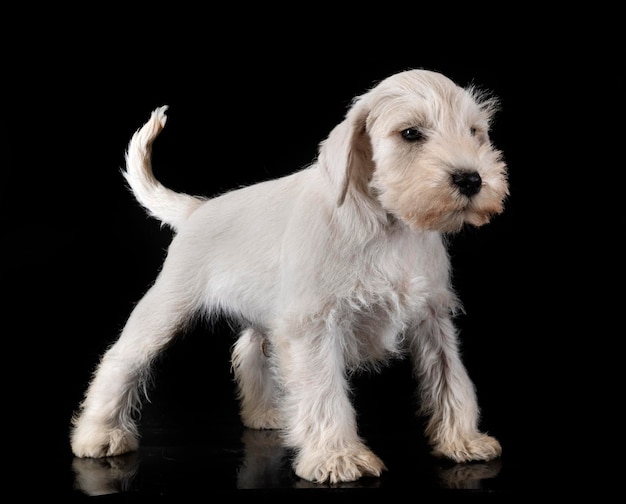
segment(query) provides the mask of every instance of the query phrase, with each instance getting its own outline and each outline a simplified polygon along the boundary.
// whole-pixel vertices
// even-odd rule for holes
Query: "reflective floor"
[[[354,403],[359,415],[360,434],[376,454],[385,462],[387,469],[380,478],[364,478],[355,482],[332,485],[315,484],[298,478],[291,469],[291,452],[281,445],[278,432],[245,429],[239,420],[233,387],[224,380],[221,392],[212,394],[213,412],[208,405],[189,399],[198,392],[198,386],[183,387],[183,383],[189,376],[177,368],[178,375],[161,376],[161,387],[156,387],[143,411],[140,427],[142,436],[139,452],[105,459],[80,459],[72,457],[67,439],[61,440],[62,455],[54,485],[61,488],[63,495],[73,499],[140,500],[144,498],[160,498],[186,501],[193,498],[226,495],[242,498],[248,497],[289,495],[299,499],[344,498],[360,495],[377,496],[410,494],[414,500],[435,496],[457,500],[474,499],[491,501],[500,497],[523,494],[529,482],[537,481],[538,475],[527,476],[532,466],[516,440],[509,442],[507,430],[502,428],[500,415],[485,418],[491,433],[500,438],[504,448],[503,456],[495,461],[457,464],[431,456],[423,435],[423,420],[414,414],[412,383],[399,380],[408,372],[408,368],[400,366],[381,375],[356,381]],[[506,409],[507,401],[500,401],[501,406]]]
[[[228,493],[247,493],[290,492],[296,494],[302,491],[303,497],[313,490],[330,494],[370,490],[374,493],[389,491],[410,491],[415,494],[488,495],[501,493],[503,463],[501,459],[486,463],[452,464],[418,455],[414,458],[400,454],[399,449],[408,445],[407,441],[393,440],[392,446],[377,446],[379,454],[386,459],[389,469],[381,478],[364,478],[360,481],[332,486],[314,484],[300,479],[290,470],[289,453],[281,446],[276,432],[245,429],[238,440],[223,436],[221,444],[199,447],[173,446],[142,446],[137,453],[105,459],[73,459],[71,464],[74,493],[87,496],[115,495],[126,496],[157,496],[210,495]]]
[[[241,429],[209,433],[213,436],[196,446],[176,446],[143,444],[137,453],[104,459],[75,459],[70,460],[73,497],[106,496],[110,498],[207,496],[225,494],[248,496],[290,493],[302,497],[328,495],[355,495],[365,492],[375,495],[399,492],[410,492],[413,496],[437,494],[452,497],[490,498],[504,494],[506,490],[506,458],[484,463],[456,464],[431,458],[416,435],[400,431],[387,433],[370,441],[370,446],[385,460],[388,470],[379,478],[364,478],[355,482],[332,485],[318,485],[296,477],[290,468],[290,453],[282,447],[276,432]],[[152,437],[148,432],[145,441]]]

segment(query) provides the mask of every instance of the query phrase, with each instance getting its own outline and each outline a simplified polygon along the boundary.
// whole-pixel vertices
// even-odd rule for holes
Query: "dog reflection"
[[[97,459],[93,458],[74,458],[72,465],[75,477],[74,484],[75,488],[87,495],[92,496],[106,495],[126,492],[130,490],[139,466],[139,458],[137,452],[124,455]]]
[[[267,488],[286,486],[291,487],[293,483],[290,466],[289,450],[282,445],[278,430],[267,430],[245,429],[242,436],[242,441],[244,449],[244,456],[237,474],[237,488],[242,489]]]
[[[460,464],[456,464],[448,466],[441,466],[437,467],[437,473],[440,483],[444,488],[457,489],[466,489],[477,490],[481,489],[484,480],[494,478],[499,474],[502,464],[501,459],[495,459],[487,462],[479,462]]]

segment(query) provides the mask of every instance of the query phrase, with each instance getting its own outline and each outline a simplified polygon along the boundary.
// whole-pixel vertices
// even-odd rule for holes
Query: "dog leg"
[[[308,481],[333,483],[353,481],[363,476],[379,476],[385,468],[384,464],[365,444],[357,432],[356,414],[350,400],[341,343],[341,334],[329,334],[324,326],[315,331],[312,327],[315,323],[309,322],[305,331],[297,328],[284,334],[290,334],[287,338],[277,341],[273,347],[277,357],[284,393],[282,413],[286,423],[285,442],[297,450],[294,466],[295,474]]]
[[[241,407],[240,413],[243,424],[247,427],[257,429],[275,429],[282,426],[277,405],[278,388],[269,363],[269,350],[266,336],[250,327],[242,332],[233,348],[232,355],[232,366],[238,388],[238,395]]]
[[[105,353],[90,383],[78,415],[72,419],[71,445],[73,453],[79,457],[101,457],[118,455],[136,450],[138,446],[137,430],[133,416],[140,410],[141,394],[145,389],[151,363],[161,350],[167,345],[190,316],[185,300],[185,289],[172,289],[172,282],[164,278],[165,270],[152,287],[135,307],[117,342]]]
[[[412,350],[416,373],[419,384],[423,413],[430,416],[425,432],[432,446],[434,455],[447,457],[457,462],[463,462],[475,460],[489,460],[501,455],[501,446],[496,439],[478,431],[479,411],[474,387],[460,358],[455,327],[449,317],[434,317],[423,322],[418,328],[418,333],[412,343]]]

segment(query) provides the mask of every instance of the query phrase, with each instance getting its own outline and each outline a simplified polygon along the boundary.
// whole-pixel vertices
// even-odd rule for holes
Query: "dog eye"
[[[401,132],[402,137],[406,140],[410,142],[414,142],[424,139],[424,134],[418,128],[413,127],[405,129]]]
[[[472,136],[476,136],[477,132],[477,128],[473,127],[471,129],[470,127],[470,132]]]

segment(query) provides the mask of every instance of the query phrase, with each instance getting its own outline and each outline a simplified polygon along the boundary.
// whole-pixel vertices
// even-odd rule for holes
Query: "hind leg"
[[[238,388],[238,395],[240,402],[240,413],[242,421],[246,427],[258,429],[276,429],[282,426],[276,405],[278,397],[278,388],[271,369],[269,359],[269,349],[264,335],[251,327],[242,332],[233,348],[232,355],[233,370]]]
[[[77,415],[72,419],[71,446],[73,453],[79,457],[101,457],[118,455],[136,450],[138,446],[138,432],[133,416],[139,411],[141,399],[152,362],[182,327],[189,318],[189,303],[185,304],[185,289],[172,289],[172,279],[162,274],[133,310],[119,338],[103,356],[88,388]]]

